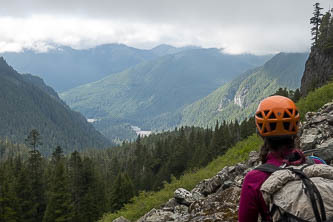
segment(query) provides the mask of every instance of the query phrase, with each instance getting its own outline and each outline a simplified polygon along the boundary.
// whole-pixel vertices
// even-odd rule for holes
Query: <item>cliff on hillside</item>
[[[333,55],[332,53],[328,53],[316,47],[312,47],[312,49],[308,59],[305,66],[305,70],[301,81],[301,94],[304,96],[308,94],[308,92],[316,88],[318,88],[322,86],[330,80],[333,76]]]
[[[234,222],[238,221],[238,207],[241,188],[244,176],[251,170],[261,163],[259,161],[259,156],[257,152],[251,152],[247,163],[240,163],[234,166],[229,166],[225,167],[214,177],[201,181],[193,190],[189,191],[179,187],[174,193],[174,197],[158,209],[153,209],[138,220],[136,222],[144,222],[189,221],[194,222],[209,221]],[[305,122],[304,122],[300,131],[300,142],[304,150],[312,150],[310,153],[322,158],[327,162],[333,164],[333,102],[324,105],[318,112],[307,113]],[[127,218],[121,217],[113,221],[115,222],[127,222]]]

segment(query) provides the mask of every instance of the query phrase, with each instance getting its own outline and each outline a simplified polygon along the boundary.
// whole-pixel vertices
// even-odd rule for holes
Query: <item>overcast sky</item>
[[[151,48],[162,43],[176,46],[195,45],[203,47],[211,47],[222,48],[229,53],[251,53],[260,54],[282,52],[303,52],[309,50],[311,43],[310,27],[309,20],[312,15],[314,2],[319,2],[326,12],[333,4],[333,0],[323,0],[317,1],[307,0],[196,0],[61,0],[0,0],[0,51],[19,51],[25,48],[31,48],[39,50],[46,50],[54,44],[67,45],[76,48],[86,48],[105,43],[120,43],[139,48]]]

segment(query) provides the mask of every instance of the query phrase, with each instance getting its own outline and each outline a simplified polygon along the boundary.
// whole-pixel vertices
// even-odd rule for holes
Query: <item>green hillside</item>
[[[182,107],[191,103],[207,95],[222,85],[226,82],[231,80],[248,69],[263,63],[267,58],[267,56],[259,57],[251,55],[230,55],[221,53],[219,49],[192,49],[169,55],[164,56],[154,60],[140,64],[117,74],[114,74],[96,82],[87,84],[59,94],[73,109],[81,112],[88,118],[98,119],[102,121],[106,119],[114,119],[123,120],[123,123],[135,124],[142,128],[159,128],[152,123],[159,121],[161,125],[167,125],[174,126],[180,121],[169,117],[170,113],[174,113]],[[101,132],[106,131],[100,128]]]
[[[236,119],[241,120],[253,115],[259,101],[268,96],[273,94],[280,88],[294,89],[300,87],[301,78],[304,70],[305,62],[308,56],[308,53],[280,53],[260,67],[249,71],[232,81],[219,88],[206,97],[186,107],[182,111],[180,125],[192,125],[203,126],[215,124],[216,120],[232,120]]]
[[[60,99],[53,89],[45,85],[40,78],[29,75],[21,75],[8,65],[4,59],[0,57],[0,126],[0,138],[5,138],[17,143],[23,143],[29,132],[33,129],[37,129],[41,135],[43,144],[41,148],[41,153],[48,154],[58,145],[62,146],[66,152],[76,149],[81,150],[88,147],[101,147],[110,146],[109,142],[87,122],[81,114],[74,112],[66,105]]]

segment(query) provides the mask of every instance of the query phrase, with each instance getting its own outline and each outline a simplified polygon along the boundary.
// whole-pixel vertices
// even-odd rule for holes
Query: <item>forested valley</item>
[[[96,221],[106,212],[113,212],[119,209],[135,195],[142,191],[160,190],[165,182],[170,182],[173,176],[177,178],[186,171],[193,171],[206,165],[212,160],[225,153],[227,149],[238,141],[247,137],[255,132],[254,120],[250,119],[241,123],[236,122],[228,123],[216,123],[215,128],[182,127],[174,130],[142,138],[138,137],[136,141],[130,142],[124,142],[121,146],[102,150],[89,150],[82,152],[75,152],[65,155],[61,147],[57,146],[50,157],[42,156],[39,150],[42,146],[43,135],[34,130],[26,137],[26,145],[16,145],[4,140],[0,145],[0,221],[55,221],[61,219],[61,221]]]

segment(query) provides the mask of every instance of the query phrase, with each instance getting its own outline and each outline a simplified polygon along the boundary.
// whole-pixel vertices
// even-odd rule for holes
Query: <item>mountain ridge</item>
[[[239,121],[252,116],[256,108],[257,103],[263,98],[273,94],[280,88],[297,89],[300,85],[301,79],[306,59],[308,55],[307,53],[279,53],[262,66],[248,71],[231,82],[221,87],[202,99],[186,107],[182,111],[182,119],[179,125],[189,125],[204,126],[208,125],[213,126],[216,122],[225,120],[229,121],[237,119]]]
[[[107,75],[121,71],[136,64],[158,57],[149,50],[138,49],[121,44],[106,44],[88,49],[79,50],[66,46],[59,46],[46,52],[36,52],[32,50],[26,50],[20,53],[10,52],[0,54],[2,56],[20,72],[25,73],[33,73],[39,76],[58,91],[61,91],[72,88],[79,85],[99,80]]]
[[[24,143],[25,138],[32,129],[37,129],[43,138],[43,145],[40,151],[45,154],[50,154],[55,147],[59,145],[67,151],[72,151],[75,149],[81,150],[90,147],[105,147],[112,144],[98,132],[86,120],[81,114],[72,111],[57,95],[53,89],[47,87],[40,78],[29,75],[21,75],[6,63],[3,57],[0,57],[0,108],[0,123],[3,127],[0,131],[1,138],[6,138],[17,143]]]

